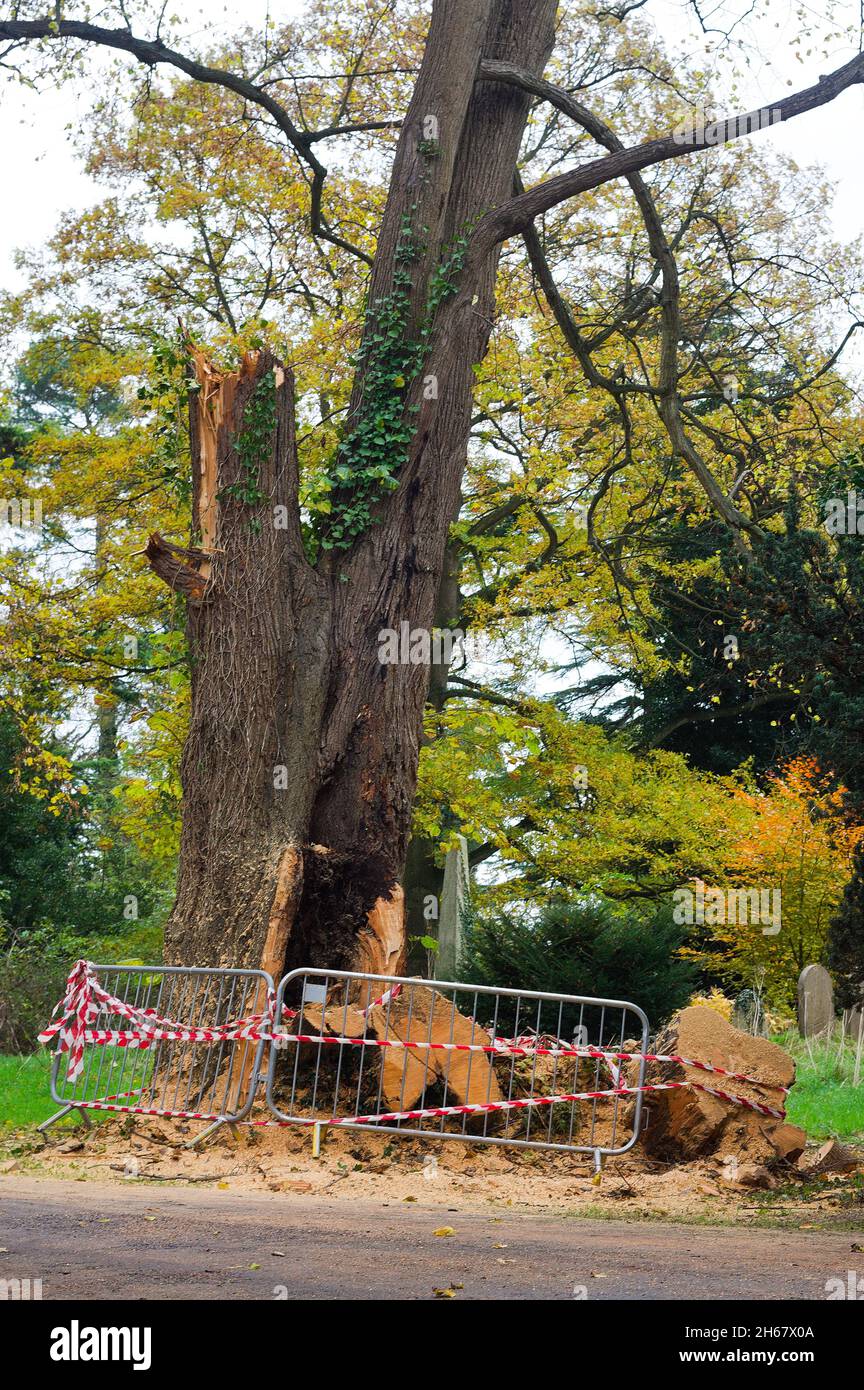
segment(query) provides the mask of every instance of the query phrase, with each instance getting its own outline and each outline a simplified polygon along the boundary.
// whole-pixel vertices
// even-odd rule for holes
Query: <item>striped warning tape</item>
[[[588,1047],[548,1047],[514,1046],[504,1039],[496,1039],[493,1044],[441,1042],[419,1040],[381,1039],[332,1035],[308,1035],[277,1032],[273,1035],[277,1041],[317,1045],[321,1044],[342,1046],[485,1053],[502,1058],[540,1056],[596,1059],[608,1062],[641,1060],[663,1063],[673,1063],[719,1075],[751,1085],[788,1094],[789,1088],[777,1083],[762,1081],[744,1074],[729,1071],[715,1065],[677,1055],[617,1051]]]
[[[38,1034],[39,1042],[47,1043],[60,1034],[60,1052],[71,1054],[67,1077],[70,1082],[76,1080],[83,1069],[83,1053],[85,1044],[147,1049],[155,1042],[197,1042],[215,1044],[233,1041],[274,1041],[272,1027],[275,1016],[275,996],[268,991],[268,1013],[253,1015],[213,1027],[187,1027],[173,1020],[159,1016],[154,1009],[140,1008],[112,995],[101,986],[90,961],[77,961],[70,974],[64,999],[55,1007],[54,1014],[63,1009],[61,1017]],[[91,1026],[101,1012],[122,1017],[136,1026],[131,1029],[96,1029]],[[375,1008],[385,1006],[401,992],[402,985],[395,985],[361,1011],[365,1017]],[[287,1021],[297,1016],[297,1010],[283,1007],[282,1018]]]
[[[613,1089],[472,1105],[443,1107],[322,1122],[330,1124],[363,1123],[464,1114],[606,1098],[648,1091],[695,1089],[768,1116],[784,1119],[784,1112],[723,1090],[690,1081],[669,1081],[630,1087],[621,1085],[621,1070],[613,1064],[634,1060],[681,1065],[787,1095],[790,1088],[680,1055],[633,1052],[563,1044],[559,1039],[527,1035],[513,1039],[496,1038],[490,1043],[463,1043],[286,1033],[275,1027],[275,999],[268,993],[268,1011],[214,1027],[189,1028],[158,1015],[154,1009],[141,1009],[111,995],[100,984],[91,963],[81,959],[71,970],[64,998],[53,1011],[63,1010],[61,1017],[38,1034],[42,1043],[59,1035],[59,1051],[71,1053],[66,1079],[73,1082],[82,1070],[85,1043],[145,1049],[160,1041],[201,1042],[209,1045],[238,1040],[340,1046],[485,1053],[499,1058],[536,1056],[585,1058],[603,1060],[613,1076]],[[219,1118],[185,1112],[114,1106],[110,1101],[75,1101],[80,1107],[123,1110],[127,1112],[197,1119]],[[135,1025],[132,1029],[96,1029],[91,1025],[102,1011],[124,1018]],[[363,1017],[397,997],[404,986],[396,984],[362,1010]],[[298,1011],[282,1008],[282,1019],[296,1018]]]
[[[86,1043],[144,1049],[156,1042],[167,1041],[200,1042],[213,1045],[230,1041],[270,1041],[275,1013],[275,996],[268,990],[268,1011],[215,1026],[191,1028],[159,1015],[154,1009],[140,1008],[112,995],[102,987],[90,961],[79,960],[70,973],[64,998],[55,1008],[54,1013],[63,1012],[57,1021],[48,1025],[38,1036],[39,1042],[46,1043],[59,1035],[59,1052],[71,1054],[66,1080],[75,1081],[83,1069],[84,1047]],[[96,1029],[92,1027],[100,1013],[113,1014],[134,1024],[133,1029]],[[283,1008],[283,1019],[294,1019],[296,1011]]]
[[[728,1092],[693,1082],[666,1082],[631,1086],[618,1086],[613,1089],[567,1093],[550,1096],[524,1098],[501,1101],[421,1108],[395,1112],[384,1112],[371,1115],[320,1119],[300,1117],[294,1120],[256,1120],[235,1122],[258,1127],[318,1124],[329,1127],[376,1124],[475,1114],[492,1113],[587,1100],[609,1099],[646,1092],[696,1089],[763,1115],[782,1120],[786,1118],[786,1111],[772,1108]],[[75,1107],[204,1121],[214,1121],[224,1117],[204,1113],[122,1106],[100,1101],[74,1101]]]
[[[366,1017],[374,1008],[384,1007],[401,994],[403,986],[401,984],[397,984],[383,993],[380,997],[376,999],[360,1012]]]

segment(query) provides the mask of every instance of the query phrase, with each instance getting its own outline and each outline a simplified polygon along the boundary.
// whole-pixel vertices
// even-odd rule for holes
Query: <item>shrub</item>
[[[603,900],[552,903],[534,917],[474,912],[469,917],[460,974],[469,983],[630,1000],[641,1007],[655,1027],[686,1002],[694,987],[695,967],[678,956],[685,930],[672,920],[671,910],[663,908],[652,916],[629,914]],[[499,1023],[512,1026],[515,1012],[504,1000],[499,1010]],[[564,1029],[573,1029],[580,1021],[579,1009],[565,1010]]]
[[[689,999],[689,1005],[710,1008],[719,1014],[727,1021],[731,1021],[734,1004],[719,988],[715,987],[707,992],[698,992]]]
[[[121,937],[83,937],[46,928],[21,935],[5,943],[0,953],[0,1053],[30,1054],[38,1047],[37,1035],[50,1020],[55,1004],[62,998],[71,965],[81,957],[109,963],[139,959],[145,963],[161,961],[161,931],[152,927],[140,927],[134,932]],[[0,941],[3,937],[3,923],[0,919]]]
[[[0,1053],[30,1054],[37,1048],[37,1035],[50,1019],[54,1006],[63,994],[69,966],[65,957],[26,942],[15,942],[0,955]]]

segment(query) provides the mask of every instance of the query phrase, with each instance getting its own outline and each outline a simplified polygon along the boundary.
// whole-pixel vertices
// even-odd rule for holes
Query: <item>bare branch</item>
[[[472,257],[482,260],[492,247],[516,234],[522,233],[536,217],[574,196],[646,168],[739,138],[753,132],[753,112],[727,117],[695,131],[684,140],[678,133],[660,137],[589,162],[534,186],[487,214],[475,229],[471,249]],[[821,78],[815,85],[769,104],[774,122],[786,121],[831,102],[847,89],[864,81],[864,54],[858,54],[846,64]],[[478,72],[482,80],[507,81],[543,95],[534,84],[543,81],[508,64],[484,65]]]
[[[652,254],[662,272],[663,288],[661,303],[664,326],[663,330],[658,408],[675,452],[686,460],[718,514],[737,532],[754,526],[726,495],[683,427],[678,389],[677,348],[680,335],[679,278],[674,254],[665,233],[651,192],[638,171],[625,174],[641,212]],[[527,227],[523,233],[531,263],[563,335],[577,357],[589,382],[610,392],[620,403],[624,393],[641,390],[638,383],[620,382],[603,377],[594,366],[589,349],[558,290],[534,226]],[[481,66],[481,75],[526,89],[546,100],[576,121],[614,156],[624,152],[624,146],[608,125],[563,89],[510,64],[485,61]]]

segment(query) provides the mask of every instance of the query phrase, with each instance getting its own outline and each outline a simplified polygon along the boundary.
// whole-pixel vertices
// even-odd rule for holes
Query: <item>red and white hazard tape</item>
[[[642,1092],[678,1089],[697,1089],[767,1116],[784,1119],[787,1112],[762,1105],[742,1097],[695,1083],[681,1082],[643,1084],[638,1087],[621,1086],[614,1089],[564,1094],[546,1097],[533,1097],[514,1100],[429,1108],[356,1117],[352,1120],[337,1119],[321,1122],[334,1125],[352,1123],[377,1123],[504,1111],[561,1103],[574,1103],[578,1101],[613,1098]]]
[[[365,1018],[374,1008],[386,1006],[391,1001],[399,996],[403,987],[401,984],[397,984],[386,991],[378,998],[361,1011],[362,1014]]]
[[[87,961],[79,960],[72,969],[68,978],[64,999],[55,1007],[52,1017],[62,1008],[63,1013],[58,1021],[47,1026],[37,1037],[40,1042],[47,1043],[59,1034],[59,1051],[71,1053],[69,1076],[74,1080],[83,1068],[84,1032],[99,1010],[92,998],[92,985],[95,977]]]
[[[763,1115],[781,1120],[786,1119],[786,1111],[775,1109],[727,1092],[692,1082],[668,1082],[631,1086],[621,1086],[611,1089],[491,1102],[420,1108],[414,1110],[322,1119],[299,1117],[295,1120],[276,1121],[272,1120],[242,1121],[236,1122],[260,1127],[295,1124],[334,1127],[397,1122],[466,1115],[503,1112],[564,1103],[610,1099],[647,1092],[696,1089]],[[218,1115],[179,1111],[168,1111],[143,1107],[127,1107],[99,1101],[76,1101],[75,1105],[83,1108],[204,1121],[214,1121],[225,1118]]]
[[[513,1039],[495,1038],[490,1044],[443,1042],[287,1033],[274,1027],[275,999],[268,991],[268,1011],[214,1027],[187,1028],[169,1019],[159,1017],[154,1009],[140,1009],[109,994],[100,984],[91,963],[81,960],[72,968],[64,997],[53,1012],[63,1009],[61,1017],[37,1035],[44,1044],[59,1035],[59,1052],[71,1054],[66,1080],[75,1081],[82,1071],[85,1044],[147,1049],[155,1042],[201,1042],[210,1045],[235,1041],[289,1043],[428,1051],[479,1052],[501,1058],[540,1056],[596,1059],[604,1062],[612,1075],[613,1089],[470,1105],[426,1108],[421,1110],[321,1121],[328,1124],[361,1124],[527,1108],[531,1106],[610,1098],[642,1092],[693,1088],[769,1117],[784,1119],[786,1112],[693,1081],[656,1083],[633,1087],[621,1085],[621,1069],[613,1064],[634,1060],[676,1064],[729,1078],[759,1088],[788,1094],[789,1088],[679,1055],[616,1051],[586,1046],[568,1046],[557,1039],[527,1035]],[[80,1107],[195,1119],[219,1119],[194,1113],[112,1105],[117,1096],[102,1101],[75,1101]],[[103,1010],[134,1023],[131,1029],[96,1029],[91,1025]],[[373,1008],[386,1006],[404,987],[397,983],[360,1012],[366,1018]],[[282,1008],[283,1020],[295,1018],[298,1011]]]
[[[289,1043],[399,1049],[421,1051],[445,1051],[490,1054],[500,1058],[540,1056],[585,1058],[601,1060],[607,1063],[642,1059],[662,1063],[674,1063],[720,1075],[755,1086],[788,1094],[789,1088],[776,1083],[761,1081],[743,1074],[730,1072],[720,1067],[675,1055],[609,1051],[591,1047],[550,1047],[501,1046],[508,1040],[496,1039],[493,1045],[482,1044],[392,1039],[375,1039],[334,1035],[309,1035],[275,1032],[274,1037],[278,1042]]]
[[[60,1034],[60,1053],[71,1053],[66,1080],[75,1081],[83,1069],[84,1046],[88,1044],[147,1049],[155,1042],[197,1042],[215,1044],[236,1041],[273,1041],[272,1026],[275,1014],[275,996],[268,990],[268,1011],[214,1027],[188,1028],[173,1020],[160,1017],[155,1010],[139,1008],[110,994],[100,984],[90,962],[79,960],[71,971],[63,1001],[55,1008],[54,1014],[63,1009],[61,1017],[38,1034],[39,1041],[47,1043]],[[132,1029],[95,1029],[91,1025],[102,1011],[126,1019],[136,1026]],[[395,985],[361,1011],[365,1017],[373,1008],[385,1006],[401,992],[402,985]],[[282,1016],[286,1021],[295,1018],[298,1012],[283,1006]]]
[[[268,998],[268,1013],[255,1015],[214,1027],[187,1028],[172,1020],[160,1017],[155,1010],[139,1008],[108,993],[100,984],[90,962],[79,960],[70,974],[64,999],[54,1009],[55,1014],[62,1008],[63,1012],[57,1021],[47,1026],[38,1036],[40,1042],[47,1043],[59,1034],[59,1052],[71,1054],[66,1080],[75,1081],[83,1069],[85,1043],[123,1047],[146,1048],[159,1041],[203,1042],[210,1044],[232,1041],[268,1041],[272,1035],[263,1028],[272,1023],[273,1000]],[[101,1011],[124,1018],[135,1025],[133,1030],[96,1029],[92,1026]],[[295,1015],[287,1010],[283,1016],[290,1018]]]

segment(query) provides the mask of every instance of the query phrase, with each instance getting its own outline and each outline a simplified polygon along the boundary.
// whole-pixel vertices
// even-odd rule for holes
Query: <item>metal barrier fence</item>
[[[271,1049],[266,1091],[269,1108],[281,1122],[318,1127],[331,1126],[531,1148],[589,1152],[599,1156],[625,1153],[638,1139],[643,1093],[614,1095],[621,1084],[635,1089],[644,1085],[645,1057],[625,1084],[617,1062],[596,1052],[648,1051],[648,1021],[642,1009],[623,1001],[337,971],[296,969],[279,982],[275,1017],[291,1020],[278,1031]]]
[[[61,1030],[51,1073],[51,1095],[63,1108],[38,1128],[43,1129],[74,1109],[86,1119],[89,1109],[207,1120],[212,1123],[194,1142],[222,1124],[240,1121],[250,1112],[259,1085],[264,1048],[269,1044],[274,989],[271,977],[261,970],[112,965],[89,965],[79,973],[77,991],[66,996],[68,1024]]]
[[[246,1122],[263,1077],[264,1048],[270,1047],[265,1094],[271,1116],[248,1123],[312,1126],[316,1141],[328,1126],[501,1145],[591,1153],[596,1157],[625,1153],[639,1138],[649,1023],[641,1008],[624,1001],[338,971],[298,969],[283,977],[275,996],[270,976],[259,970],[114,965],[100,966],[80,961],[70,975],[59,1019],[41,1033],[43,1042],[57,1037],[50,1094],[63,1108],[39,1128],[74,1110],[86,1120],[89,1109],[209,1121],[195,1144],[220,1125]],[[634,1054],[626,1077],[616,1053]]]

